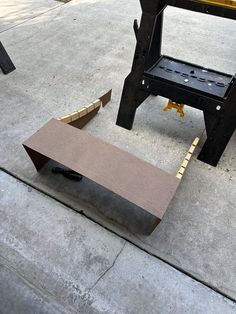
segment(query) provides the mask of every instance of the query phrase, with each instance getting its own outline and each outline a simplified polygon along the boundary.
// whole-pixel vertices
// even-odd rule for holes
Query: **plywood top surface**
[[[162,218],[179,184],[180,180],[160,169],[132,155],[81,130],[54,119],[52,119],[43,127],[25,142],[24,146],[29,148],[51,159],[56,161],[94,181],[124,198],[144,209],[160,219]]]

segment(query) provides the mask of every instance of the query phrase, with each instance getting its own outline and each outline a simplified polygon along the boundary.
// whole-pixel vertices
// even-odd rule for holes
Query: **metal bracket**
[[[175,102],[174,102],[171,100],[169,100],[168,104],[163,109],[164,112],[166,112],[170,110],[175,109],[180,118],[183,118],[185,115],[183,108],[184,110],[184,104],[179,104]]]

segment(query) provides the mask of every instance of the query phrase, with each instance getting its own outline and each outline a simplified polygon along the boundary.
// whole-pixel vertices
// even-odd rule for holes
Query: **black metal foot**
[[[229,141],[235,130],[236,126],[236,118],[234,119],[225,119],[221,120],[219,124],[214,128],[213,128],[208,137],[198,157],[198,159],[212,166],[216,167]]]
[[[133,123],[135,117],[136,109],[135,99],[135,95],[137,91],[137,86],[135,89],[135,87],[132,81],[133,81],[132,75],[130,74],[126,79],[124,85],[122,96],[121,100],[118,114],[116,123],[117,125],[127,129],[130,130],[132,129]]]
[[[13,63],[10,58],[1,42],[0,43],[0,67],[5,75],[15,70],[16,69]]]
[[[135,115],[136,111],[136,109],[131,111],[130,109],[129,112],[125,112],[121,109],[123,108],[121,106],[120,108],[117,119],[116,123],[117,125],[126,129],[131,130],[133,125]]]
[[[118,114],[116,124],[126,129],[131,130],[132,128],[136,112],[136,110],[140,105],[150,94],[150,90],[148,90],[146,85],[142,85],[142,81],[136,73],[130,73],[128,77],[127,77],[125,81],[121,100]]]

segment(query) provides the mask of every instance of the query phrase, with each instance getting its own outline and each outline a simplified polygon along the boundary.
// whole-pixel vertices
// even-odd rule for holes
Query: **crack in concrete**
[[[47,10],[40,13],[33,15],[35,16],[30,17],[25,20],[21,22],[17,23],[14,25],[2,30],[1,32],[0,30],[0,33],[3,33],[7,31],[17,27],[32,20],[49,12],[58,8],[60,8],[66,4],[64,3],[60,3],[62,4],[55,5],[55,7],[47,9]]]
[[[142,243],[135,243],[134,239],[129,239],[129,235],[127,238],[122,232],[118,232],[102,223],[98,220],[84,212],[83,210],[80,211],[73,206],[69,204],[65,201],[47,191],[42,187],[37,186],[35,183],[28,180],[22,176],[6,169],[0,163],[0,170],[19,181],[26,185],[43,194],[50,198],[54,199],[57,202],[79,214],[108,231],[127,242],[146,253],[151,256],[159,260],[192,279],[210,289],[216,293],[222,295],[223,297],[228,299],[234,303],[236,303],[236,299],[225,292],[219,288],[208,282],[199,277],[199,274],[194,274],[186,270],[179,266],[174,264],[170,261],[165,258],[158,255],[143,247],[144,241],[139,241]],[[148,246],[152,248],[149,244]],[[89,204],[86,205],[90,206]]]
[[[92,291],[102,278],[104,278],[107,273],[114,267],[119,257],[122,253],[127,243],[125,240],[124,244],[120,250],[117,254],[113,262],[99,277],[92,286],[88,289],[90,293]]]
[[[45,26],[52,22],[58,17],[62,14],[61,13],[63,5],[59,5],[54,8],[50,9],[49,10],[38,15],[30,19],[33,20],[35,18],[39,17],[52,11],[58,9],[54,16],[53,16],[41,26],[40,25],[39,29],[29,36],[24,38],[19,41],[13,42],[15,43],[7,46],[9,46],[16,45],[20,43],[22,44],[24,42],[35,37],[36,35],[40,33]],[[24,23],[30,20],[29,18],[28,20],[23,22]],[[15,27],[19,25],[21,24],[16,24]]]

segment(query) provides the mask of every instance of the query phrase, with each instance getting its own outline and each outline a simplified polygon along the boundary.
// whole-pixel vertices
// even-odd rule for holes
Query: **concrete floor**
[[[213,168],[193,159],[181,185],[162,222],[150,237],[142,235],[150,219],[142,214],[139,209],[87,180],[77,184],[52,176],[49,170],[50,164],[41,174],[37,174],[22,148],[21,143],[52,117],[56,117],[69,113],[96,98],[109,89],[113,87],[113,101],[87,127],[88,131],[134,154],[171,173],[175,173],[194,137],[202,132],[203,126],[202,113],[187,107],[185,120],[180,120],[174,112],[166,114],[161,110],[167,100],[152,97],[138,110],[133,130],[130,132],[115,126],[115,122],[123,81],[130,69],[135,41],[132,29],[133,19],[140,16],[139,1],[73,0],[65,5],[52,1],[11,0],[0,2],[0,40],[4,43],[18,70],[6,76],[0,74],[0,106],[4,116],[1,123],[0,144],[5,149],[0,150],[0,165],[12,173],[75,209],[83,212],[90,218],[143,249],[236,301],[236,219],[235,134],[232,139],[218,167]],[[164,35],[164,52],[174,56],[234,74],[236,66],[235,57],[236,44],[229,29],[235,27],[235,22],[173,9],[167,11]],[[177,308],[183,299],[193,298],[184,293],[182,297],[176,298],[176,304],[165,303]],[[26,295],[33,298],[35,292],[27,290]],[[149,282],[145,280],[145,288],[150,289]],[[29,217],[26,213],[21,228]],[[13,276],[6,271],[5,278]],[[46,297],[45,302],[54,307]],[[126,310],[117,308],[118,313]],[[111,298],[104,294],[104,300]],[[114,294],[114,299],[122,296]],[[131,313],[136,313],[135,309],[130,309]],[[159,313],[167,313],[162,308]],[[140,249],[137,254],[144,254]],[[196,308],[201,313],[206,311]],[[48,242],[52,235],[48,234]],[[111,300],[110,306],[116,301]]]
[[[130,314],[161,313],[198,313],[227,314],[236,312],[236,304],[157,259],[142,251],[136,247],[50,198],[45,196],[3,172],[0,172],[0,199],[1,203],[0,218],[0,314],[46,313],[105,313],[109,314],[118,313]]]

